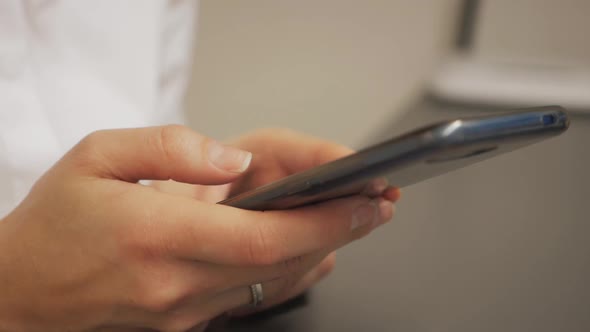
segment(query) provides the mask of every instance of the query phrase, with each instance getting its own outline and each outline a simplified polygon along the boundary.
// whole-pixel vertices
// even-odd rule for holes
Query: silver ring
[[[252,300],[251,305],[255,307],[260,305],[263,300],[264,296],[263,293],[262,284],[260,283],[249,285],[252,296]]]

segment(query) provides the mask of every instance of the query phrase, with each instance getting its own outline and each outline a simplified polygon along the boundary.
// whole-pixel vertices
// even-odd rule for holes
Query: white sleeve
[[[197,24],[198,6],[198,1],[185,1],[183,2],[176,2],[166,11],[161,32],[160,63],[160,73],[158,83],[159,92],[156,107],[156,122],[161,124],[166,123],[185,123],[184,99],[191,73],[193,51]]]
[[[1,0],[0,5],[0,184],[0,218],[22,200],[36,179],[70,148],[87,134],[98,129],[147,126],[168,123],[181,123],[183,119],[182,101],[190,73],[191,55],[196,7],[196,1],[142,0],[64,0],[47,2],[10,0]]]

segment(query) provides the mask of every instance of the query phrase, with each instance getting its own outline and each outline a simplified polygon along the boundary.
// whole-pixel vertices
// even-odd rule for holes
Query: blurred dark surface
[[[304,304],[257,319],[219,324],[214,330],[229,331],[536,331],[590,332],[590,116],[572,114],[570,130],[561,136],[404,189],[394,220],[366,238],[339,251],[337,267],[333,274],[312,291]],[[382,127],[371,141],[376,142],[433,121],[467,115],[478,115],[470,108],[462,108],[426,101],[410,106],[402,120]]]

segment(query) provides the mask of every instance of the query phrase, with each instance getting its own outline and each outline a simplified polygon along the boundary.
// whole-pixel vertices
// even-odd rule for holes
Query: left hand
[[[210,202],[217,202],[239,193],[244,192],[285,177],[326,163],[353,153],[351,149],[334,143],[290,130],[284,129],[261,129],[229,142],[229,144],[253,153],[253,159],[246,173],[229,185],[213,186],[188,185],[170,181],[162,182],[154,182],[154,186],[166,192],[192,196],[197,199]],[[323,261],[304,275],[299,276],[296,283],[278,299],[272,302],[265,302],[257,311],[276,305],[300,294],[331,272],[335,263],[335,253],[333,252],[325,257]],[[400,191],[396,188],[388,187],[381,193],[382,197],[389,201],[394,202],[400,198]],[[241,310],[240,314],[249,313]]]

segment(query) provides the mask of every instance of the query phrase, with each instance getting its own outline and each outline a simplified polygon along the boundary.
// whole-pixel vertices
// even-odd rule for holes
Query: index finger
[[[221,264],[245,266],[254,265],[272,265],[326,248],[335,249],[367,234],[376,227],[390,220],[393,214],[393,207],[391,203],[382,198],[372,199],[366,197],[356,196],[347,198],[333,200],[319,204],[290,210],[270,211],[265,212],[244,210],[222,205],[214,205],[177,197],[173,198],[174,202],[163,202],[160,211],[153,212],[163,217],[169,218],[162,240],[170,254],[178,257]],[[183,207],[178,209],[180,203]]]

